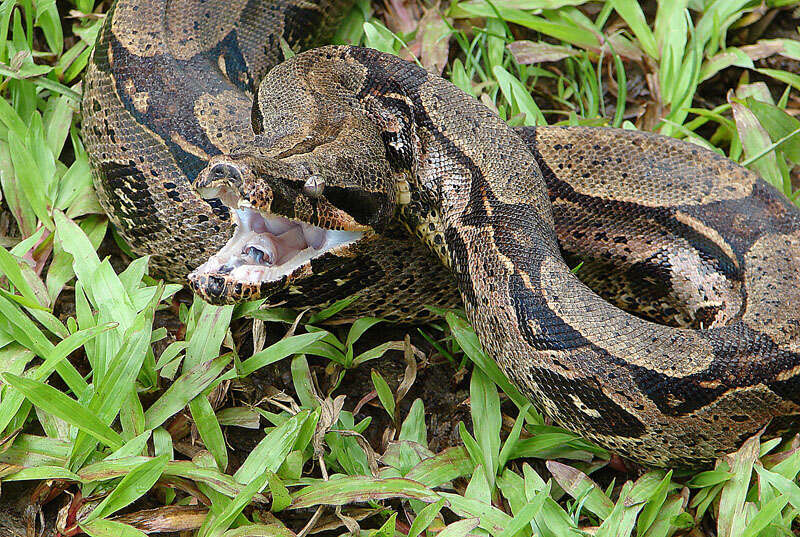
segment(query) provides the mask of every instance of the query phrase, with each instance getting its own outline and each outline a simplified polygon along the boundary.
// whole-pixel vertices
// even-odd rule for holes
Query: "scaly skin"
[[[393,180],[386,181],[386,164],[346,178],[381,210],[366,225],[374,230],[348,249],[316,259],[303,273],[282,285],[259,286],[237,296],[235,281],[215,292],[195,278],[195,289],[209,300],[227,301],[268,295],[268,303],[319,307],[356,293],[362,298],[348,311],[414,323],[429,316],[422,304],[449,306],[459,303],[455,282],[485,347],[526,394],[558,422],[638,460],[655,465],[697,466],[732,448],[774,417],[779,427],[793,422],[798,409],[798,266],[798,210],[756,176],[725,159],[682,143],[648,134],[607,129],[541,127],[511,131],[502,122],[449,85],[404,62],[369,52],[336,48],[329,59],[314,53],[285,65],[304,68],[288,77],[283,65],[264,87],[262,104],[251,117],[253,84],[282,59],[280,36],[297,50],[325,40],[350,2],[218,2],[119,0],[109,13],[84,82],[83,127],[101,201],[115,225],[138,254],[151,254],[157,271],[178,282],[220,248],[232,234],[229,211],[220,200],[202,200],[191,184],[209,162],[243,164],[238,158],[259,145],[256,179],[271,167],[269,150],[285,143],[290,154],[298,145],[273,118],[261,113],[272,95],[272,110],[290,109],[300,101],[289,88],[313,92],[379,127],[384,150],[371,157],[387,159]],[[578,275],[605,298],[634,314],[686,330],[648,323],[604,303],[567,273],[558,245],[571,261],[584,261]],[[350,87],[332,96],[334,70],[315,70],[316,61],[347,64]],[[363,214],[364,206],[340,206],[344,213]],[[304,145],[293,160],[315,159]],[[343,137],[339,151],[361,152]],[[308,109],[299,109],[294,118],[310,120]],[[275,173],[270,180],[295,181]]]
[[[726,453],[774,419],[784,424],[794,422],[800,410],[800,292],[800,211],[755,174],[714,153],[656,135],[623,136],[617,129],[557,128],[529,130],[525,141],[487,108],[446,81],[394,56],[355,47],[326,47],[301,54],[271,70],[260,87],[258,102],[263,132],[282,134],[257,137],[252,147],[214,158],[197,180],[198,188],[227,186],[254,209],[325,226],[320,214],[358,215],[357,223],[335,225],[367,226],[379,232],[396,218],[432,249],[454,276],[468,315],[486,351],[529,398],[560,424],[638,461],[657,466],[698,466]],[[600,206],[612,225],[598,229],[587,219],[574,224],[575,242],[616,243],[618,257],[643,270],[660,269],[689,301],[689,309],[711,324],[705,329],[676,328],[645,321],[607,303],[572,275],[559,250],[552,210],[598,212]],[[329,121],[332,113],[347,119],[334,139],[316,134],[315,127]],[[328,189],[309,197],[302,187],[313,172]],[[375,211],[364,211],[363,199],[376,198]],[[287,149],[303,141],[302,153]],[[354,193],[349,197],[337,196],[343,188]]]

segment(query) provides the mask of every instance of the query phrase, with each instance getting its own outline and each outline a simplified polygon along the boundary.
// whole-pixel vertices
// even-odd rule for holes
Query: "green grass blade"
[[[110,515],[134,502],[145,494],[156,482],[161,477],[167,463],[167,457],[162,455],[142,463],[129,471],[103,501],[89,514],[85,520],[87,522]]]
[[[58,390],[41,382],[6,373],[3,377],[4,381],[13,386],[21,392],[35,405],[67,422],[79,429],[91,435],[99,441],[114,449],[119,449],[124,443],[120,435],[103,423],[93,414],[77,402]]]

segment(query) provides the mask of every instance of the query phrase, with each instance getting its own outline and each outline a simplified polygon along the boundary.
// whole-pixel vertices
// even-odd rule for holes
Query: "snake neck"
[[[364,107],[382,126],[387,158],[395,171],[402,171],[396,194],[401,222],[453,272],[469,297],[474,296],[467,282],[475,277],[473,268],[499,259],[507,271],[516,270],[516,250],[523,248],[522,257],[547,255],[560,259],[550,203],[540,169],[524,142],[504,121],[476,100],[452,84],[409,62],[368,49],[350,48],[345,49],[329,48],[333,53],[353,57],[364,70],[363,81],[358,96]],[[514,245],[515,251],[506,255],[497,249]]]

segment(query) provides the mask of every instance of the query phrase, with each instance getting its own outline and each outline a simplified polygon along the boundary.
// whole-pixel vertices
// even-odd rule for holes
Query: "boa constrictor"
[[[83,106],[84,130],[100,197],[116,227],[137,252],[151,254],[156,267],[174,279],[189,276],[195,290],[212,303],[269,297],[270,303],[321,304],[358,292],[354,313],[366,311],[396,320],[420,320],[420,304],[451,305],[457,301],[453,281],[485,349],[524,393],[558,423],[638,461],[653,465],[697,466],[710,461],[771,422],[778,430],[794,424],[800,408],[800,210],[753,173],[711,152],[657,135],[608,129],[544,127],[515,130],[451,84],[407,62],[367,49],[334,46],[305,52],[269,70],[282,59],[279,37],[299,48],[327,38],[346,2],[119,0],[108,15],[87,75]],[[566,261],[582,261],[577,280]],[[267,73],[259,88],[255,107],[251,103],[256,83]]]

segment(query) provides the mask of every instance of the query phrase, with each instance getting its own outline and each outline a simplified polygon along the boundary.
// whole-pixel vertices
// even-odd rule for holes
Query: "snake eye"
[[[315,174],[310,176],[306,181],[303,186],[303,190],[306,195],[311,198],[319,198],[322,194],[324,190],[325,186],[324,179],[320,176]]]

